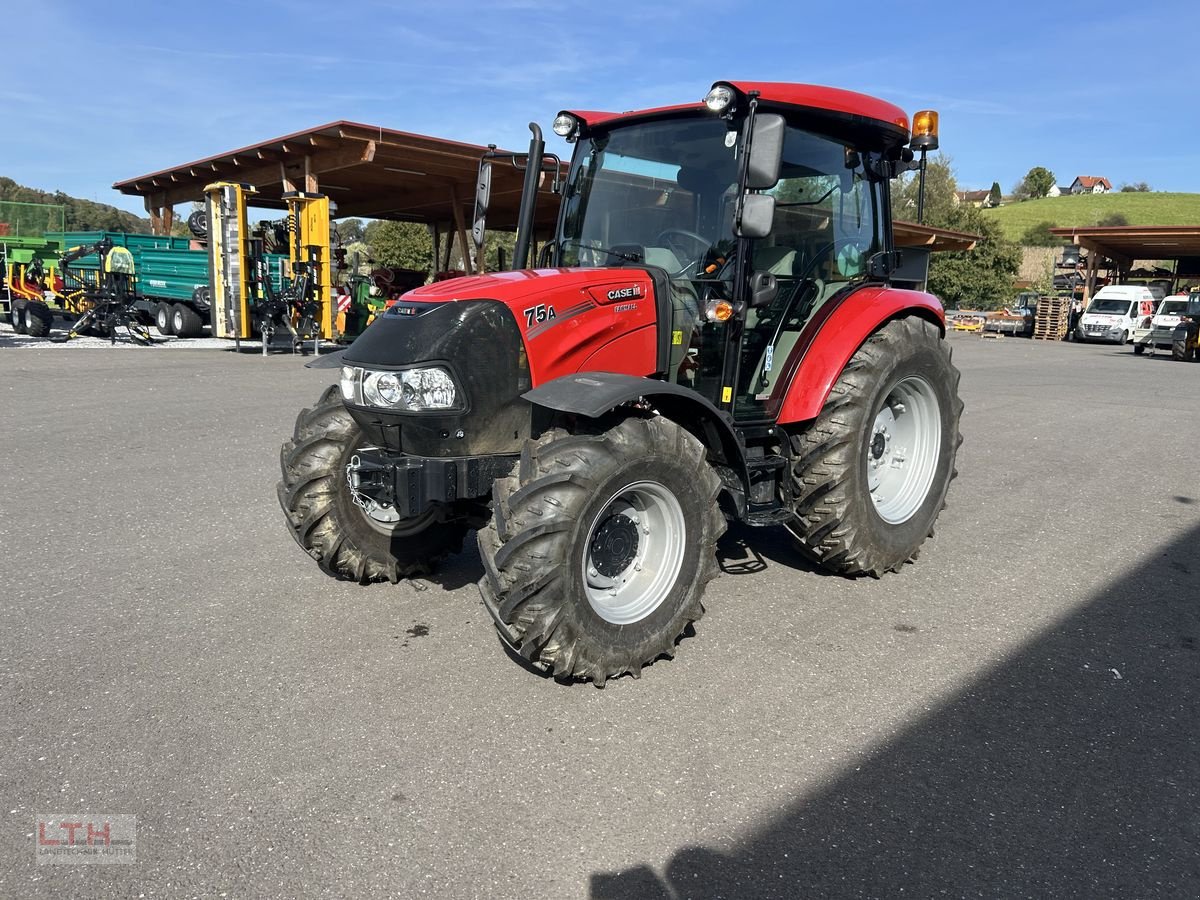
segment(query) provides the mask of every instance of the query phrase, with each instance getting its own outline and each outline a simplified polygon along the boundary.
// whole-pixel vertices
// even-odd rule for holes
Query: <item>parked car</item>
[[[1144,286],[1119,285],[1105,287],[1099,290],[1080,319],[1074,335],[1077,340],[1113,342],[1124,345],[1130,338],[1134,329],[1147,322],[1154,313],[1155,301],[1149,289]]]
[[[1157,348],[1172,349],[1174,330],[1187,310],[1188,298],[1187,294],[1178,294],[1163,299],[1156,310],[1148,326],[1136,329],[1133,334],[1133,350],[1135,354],[1142,354],[1149,347],[1152,352]]]

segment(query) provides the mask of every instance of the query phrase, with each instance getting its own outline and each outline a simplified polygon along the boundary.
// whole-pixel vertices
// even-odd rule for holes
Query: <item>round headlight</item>
[[[561,137],[566,138],[572,135],[577,129],[579,122],[578,118],[566,112],[561,112],[554,120],[552,126],[554,133]]]
[[[375,386],[379,396],[386,404],[395,405],[402,399],[403,391],[400,379],[396,375],[389,373],[379,375]]]
[[[723,84],[718,84],[713,86],[704,98],[704,102],[709,109],[716,113],[723,113],[729,110],[732,106],[736,97],[734,90],[730,86]]]

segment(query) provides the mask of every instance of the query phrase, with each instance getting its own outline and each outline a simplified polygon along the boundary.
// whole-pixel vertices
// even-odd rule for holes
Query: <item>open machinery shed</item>
[[[337,216],[408,221],[432,226],[437,247],[440,235],[457,235],[464,259],[472,259],[467,247],[479,163],[487,147],[345,121],[338,121],[119,182],[113,188],[125,194],[142,196],[155,233],[169,233],[174,220],[173,205],[203,200],[205,186],[218,180],[248,184],[257,189],[256,205],[283,208],[282,193],[297,190],[324,193],[336,204]],[[515,228],[524,174],[503,159],[494,168],[488,227]],[[538,231],[550,235],[557,212],[557,200],[549,191],[550,179],[544,177],[538,209]]]
[[[1125,280],[1137,261],[1166,261],[1174,263],[1175,277],[1200,276],[1200,226],[1172,226],[1128,226],[1112,227],[1090,226],[1071,226],[1050,229],[1051,233],[1077,245],[1088,254],[1085,272],[1085,300],[1094,293],[1097,275],[1102,260],[1108,259],[1116,270],[1118,283]]]
[[[248,183],[258,190],[256,201],[264,206],[283,208],[282,193],[295,190],[325,193],[337,206],[337,216],[421,222],[433,228],[435,248],[439,248],[441,235],[457,235],[463,259],[474,258],[467,245],[480,159],[488,147],[345,121],[338,121],[119,182],[113,187],[124,194],[142,196],[155,233],[169,233],[174,220],[173,206],[204,199],[204,186],[217,181]],[[494,166],[488,228],[514,229],[517,221],[523,173],[503,159]],[[897,247],[922,247],[930,251],[972,250],[978,236],[904,222],[895,222],[894,231]],[[558,198],[550,192],[550,178],[543,177],[537,208],[537,239],[550,237],[558,212]],[[442,248],[448,258],[449,242]]]

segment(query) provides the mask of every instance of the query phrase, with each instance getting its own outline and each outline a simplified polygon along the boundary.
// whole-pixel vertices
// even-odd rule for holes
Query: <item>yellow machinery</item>
[[[329,201],[324,195],[308,192],[288,192],[283,195],[288,213],[284,222],[249,223],[248,209],[257,190],[248,184],[220,182],[206,186],[210,264],[211,311],[213,335],[240,341],[262,333],[264,355],[279,333],[289,334],[293,351],[301,351],[305,341],[313,341],[313,352],[318,352],[321,339],[335,341],[342,337],[335,325],[336,310],[332,298]],[[268,251],[287,242],[287,255],[282,260]]]

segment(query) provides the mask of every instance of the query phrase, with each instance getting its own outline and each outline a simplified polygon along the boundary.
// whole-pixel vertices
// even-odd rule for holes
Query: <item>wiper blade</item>
[[[601,252],[611,257],[631,262],[638,262],[642,261],[640,254],[614,250],[600,246],[594,246],[586,244],[582,241],[577,239],[570,239],[563,241],[563,246],[572,245],[576,245],[582,250],[593,252]]]

